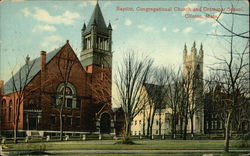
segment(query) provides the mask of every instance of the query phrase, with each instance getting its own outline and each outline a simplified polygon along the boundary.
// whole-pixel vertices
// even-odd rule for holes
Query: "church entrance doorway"
[[[30,117],[29,120],[29,130],[36,130],[37,128],[37,118],[33,117]]]
[[[103,135],[103,133],[108,134],[111,132],[111,118],[109,114],[108,113],[104,113],[101,115],[100,124],[100,131]]]

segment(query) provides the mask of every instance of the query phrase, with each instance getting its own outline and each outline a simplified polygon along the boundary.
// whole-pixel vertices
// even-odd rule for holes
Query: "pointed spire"
[[[86,27],[85,21],[82,29],[82,31],[85,31]]]
[[[204,53],[203,50],[203,46],[201,42],[199,53],[199,54],[202,58]]]
[[[108,29],[111,29],[112,31],[112,27],[110,21],[109,22]]]
[[[191,54],[192,52],[193,56],[196,56],[197,51],[196,46],[196,42],[194,40],[193,47],[191,49]]]
[[[87,26],[85,30],[85,32],[90,32],[92,29],[92,25],[96,25],[97,27],[98,28],[103,29],[107,29],[107,27],[105,23],[105,21],[102,14],[98,1],[97,1],[96,5],[91,17]]]
[[[193,47],[194,49],[196,46],[196,42],[194,40]]]
[[[187,54],[187,47],[185,42],[183,53],[183,60],[187,59],[186,58]],[[184,62],[185,62],[186,61],[184,61]]]

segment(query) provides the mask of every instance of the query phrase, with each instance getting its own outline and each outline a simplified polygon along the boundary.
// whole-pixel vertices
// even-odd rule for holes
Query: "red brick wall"
[[[15,119],[17,115],[17,100],[18,98],[17,93],[13,93],[3,96],[2,100],[6,101],[5,102],[2,106],[2,113],[1,111],[2,117],[2,130],[13,130],[14,128],[15,123]],[[20,113],[18,125],[18,129],[23,129],[23,125],[24,121],[23,116],[23,103],[21,99],[20,109]],[[12,106],[10,103],[10,101],[12,101]],[[11,107],[11,110],[10,108]],[[12,111],[9,111],[10,110]]]
[[[108,104],[111,112],[111,89],[112,75],[111,68],[104,68],[96,66],[91,66],[92,73],[88,73],[85,71],[77,57],[68,43],[67,43],[58,54],[48,63],[44,66],[41,64],[44,68],[42,71],[43,75],[41,78],[41,71],[37,74],[27,86],[25,91],[24,100],[24,106],[22,103],[20,118],[19,128],[24,129],[26,125],[26,122],[24,114],[24,109],[31,109],[42,110],[42,117],[39,122],[38,129],[43,130],[55,130],[59,131],[59,109],[54,106],[55,99],[58,86],[63,82],[63,78],[60,74],[58,66],[58,60],[64,60],[65,58],[69,58],[75,62],[72,68],[71,73],[69,77],[69,82],[75,87],[76,91],[77,97],[81,99],[81,105],[80,109],[64,109],[63,115],[72,117],[73,121],[73,125],[72,126],[67,123],[64,123],[64,130],[69,131],[96,131],[96,115],[105,104]],[[5,123],[5,129],[12,129],[11,124],[6,122]],[[52,114],[56,119],[56,123],[51,123],[51,118]],[[63,67],[63,61],[61,61],[60,64],[61,69],[64,70]],[[78,115],[80,118],[80,123],[76,123]],[[31,105],[31,100],[35,100],[34,105]],[[10,98],[14,96],[11,93]],[[6,109],[8,106],[6,104]]]

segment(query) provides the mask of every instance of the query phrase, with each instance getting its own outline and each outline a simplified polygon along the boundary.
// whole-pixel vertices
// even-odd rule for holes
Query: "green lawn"
[[[112,140],[104,140],[102,141],[73,141],[55,142],[33,143],[28,143],[10,144],[6,144],[7,148],[3,149],[6,151],[13,151],[36,150],[45,150],[43,149],[50,150],[137,150],[145,150],[143,149],[151,150],[178,149],[223,149],[223,140],[185,140],[187,141],[181,140],[147,140],[135,141],[136,145],[131,145],[113,144],[116,142]],[[250,149],[250,147],[240,147],[238,141],[234,140],[230,142],[230,149]]]

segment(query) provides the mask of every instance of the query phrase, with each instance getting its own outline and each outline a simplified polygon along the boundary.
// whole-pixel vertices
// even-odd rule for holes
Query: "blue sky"
[[[185,14],[203,15],[206,13],[213,15],[218,15],[218,11],[189,11],[191,12],[173,10],[177,7],[182,8],[226,8],[231,7],[231,1],[98,1],[107,24],[111,22],[113,29],[113,49],[114,55],[113,59],[115,68],[117,63],[122,59],[122,54],[132,50],[143,55],[147,55],[155,60],[155,65],[162,65],[164,66],[173,65],[178,68],[182,62],[182,53],[185,42],[189,52],[194,41],[199,49],[201,41],[203,43],[205,58],[205,66],[215,62],[213,55],[219,56],[225,54],[226,47],[224,41],[207,34],[221,34],[226,33],[216,23],[212,18],[185,18]],[[41,49],[48,52],[64,44],[68,40],[79,57],[81,46],[80,32],[84,22],[87,24],[95,6],[96,1],[87,1],[81,0],[73,1],[49,1],[29,1],[19,0],[7,1],[5,0],[0,2],[0,42],[1,46],[0,65],[0,79],[7,81],[10,77],[12,69],[17,70],[23,62],[28,53],[31,58],[39,57]],[[244,18],[236,20],[236,30],[240,32],[242,30],[249,30],[249,19]],[[240,9],[239,13],[248,13],[249,5],[248,0],[243,0],[238,2],[234,2],[234,7]],[[172,11],[158,11],[154,12],[138,11],[139,8],[172,8]],[[226,24],[230,22],[230,18],[225,15],[220,18],[222,22]],[[116,7],[123,8],[133,8],[135,11],[118,11]],[[240,47],[242,42],[238,40]]]

